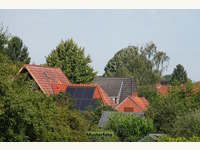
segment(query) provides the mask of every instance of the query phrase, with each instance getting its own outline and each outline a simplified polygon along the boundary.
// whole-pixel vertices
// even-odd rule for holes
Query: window
[[[134,108],[133,110],[133,107],[124,107],[124,112],[133,112]]]

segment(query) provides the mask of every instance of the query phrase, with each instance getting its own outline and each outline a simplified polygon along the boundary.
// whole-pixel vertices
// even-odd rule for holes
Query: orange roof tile
[[[133,112],[144,112],[147,108],[149,104],[147,100],[143,97],[138,97],[138,96],[134,94],[130,96],[129,96],[125,99],[118,105],[114,108],[118,111],[124,111],[125,106],[126,107],[130,107],[133,108]],[[130,101],[133,103],[128,102],[126,101]]]
[[[159,84],[157,84],[156,87],[157,91],[162,94],[165,95],[168,93],[168,86]]]
[[[101,87],[100,85],[97,85],[97,88],[100,94],[104,105],[106,105],[110,106],[114,108],[116,105],[115,103],[108,95]]]
[[[55,68],[43,66],[37,65],[25,65],[20,69],[19,73],[21,73],[26,70],[32,77],[38,85],[42,91],[46,94],[50,95],[52,94],[56,94],[60,92],[64,92],[66,88],[67,85],[71,83],[65,75],[60,68]]]

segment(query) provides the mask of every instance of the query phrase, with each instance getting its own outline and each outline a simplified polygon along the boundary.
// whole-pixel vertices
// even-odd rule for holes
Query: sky
[[[104,68],[107,63],[114,55],[117,51],[130,45],[142,46],[149,42],[154,42],[159,50],[165,51],[170,58],[168,70],[164,73],[169,75],[177,64],[182,64],[185,68],[190,79],[194,81],[200,81],[200,71],[199,67],[200,63],[200,10],[0,10],[0,23],[9,28],[8,31],[11,35],[19,36],[28,48],[31,59],[31,63],[40,64],[45,63],[45,56],[48,56],[53,49],[63,40],[66,40],[72,37],[79,46],[84,47],[86,55],[90,54],[92,61],[91,65],[99,75],[104,74]]]

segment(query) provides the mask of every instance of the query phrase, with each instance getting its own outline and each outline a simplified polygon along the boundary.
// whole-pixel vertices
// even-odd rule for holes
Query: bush
[[[156,99],[152,102],[151,102],[149,107],[146,113],[144,114],[148,117],[152,119],[157,130],[157,132],[163,132],[167,134],[169,134],[167,133],[173,134],[174,130],[173,128],[178,116],[181,116],[192,111],[196,106],[195,105],[195,97],[196,96],[187,94],[188,92],[188,90],[178,86],[176,87],[171,87],[168,94],[165,96],[160,96],[154,98]]]
[[[97,126],[101,117],[103,111],[117,111],[115,110],[110,106],[106,106],[102,104],[100,100],[98,100],[97,107],[94,109],[90,109],[85,113],[91,125],[91,126],[95,126],[95,125]]]
[[[187,138],[183,137],[170,137],[166,135],[165,136],[161,136],[159,140],[159,142],[200,142],[200,137],[197,137],[195,136]]]
[[[173,133],[175,136],[190,137],[195,136],[200,136],[200,110],[195,110],[195,111],[188,113],[184,115],[179,116],[175,122],[174,126]]]
[[[116,113],[111,116],[109,121],[107,125],[106,124],[106,129],[112,130],[120,139],[122,141],[137,141],[146,135],[147,135],[147,133],[151,132],[155,129],[153,127],[153,123],[151,119],[146,119],[143,117],[141,117],[130,114],[129,114]]]

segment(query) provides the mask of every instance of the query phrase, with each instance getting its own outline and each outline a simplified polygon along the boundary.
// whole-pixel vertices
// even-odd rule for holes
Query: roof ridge
[[[97,86],[96,87],[99,92],[100,96],[101,94],[102,100],[103,101],[108,105],[109,105],[109,101],[108,103],[109,100],[112,104],[111,105],[111,107],[113,107],[114,109],[115,105],[114,107],[114,102],[112,100],[102,88],[101,86],[97,84]],[[108,101],[106,101],[106,100],[108,97]],[[104,93],[104,94],[103,95],[103,93]],[[104,100],[104,98],[105,98],[105,99]]]
[[[88,87],[86,86],[91,87],[96,87],[97,85],[98,84],[94,84],[90,83],[92,84],[71,84],[68,86],[72,86],[76,87],[74,86],[79,87],[77,86],[84,87]]]
[[[62,70],[58,67],[54,67],[41,65],[31,64],[24,64],[24,67],[29,66],[41,67],[46,68],[58,69]]]
[[[99,78],[112,79],[131,79],[135,77],[97,77],[95,78]]]

